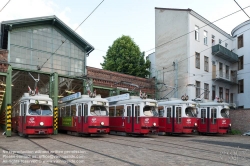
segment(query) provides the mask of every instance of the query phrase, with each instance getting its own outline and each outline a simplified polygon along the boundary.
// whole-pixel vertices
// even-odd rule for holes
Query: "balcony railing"
[[[212,46],[212,54],[219,57],[232,63],[234,63],[238,61],[238,55],[235,53],[231,51],[219,44]]]
[[[212,74],[212,79],[215,80],[231,84],[237,84],[237,73],[235,70],[233,73],[229,74],[229,72],[222,71],[218,71],[220,72],[216,74],[217,73]]]

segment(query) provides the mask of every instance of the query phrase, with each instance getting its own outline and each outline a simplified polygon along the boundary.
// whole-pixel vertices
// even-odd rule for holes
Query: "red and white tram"
[[[197,115],[196,104],[194,101],[188,100],[175,99],[171,99],[168,101],[158,101],[159,119],[159,135],[174,134],[189,134],[197,131]]]
[[[110,116],[109,120],[110,124],[110,134],[123,135],[146,135],[152,133],[157,133],[158,131],[158,120],[157,101],[152,99],[146,99],[146,96],[142,97],[136,96],[131,96],[127,93],[128,94],[125,94],[114,96],[107,98],[109,100],[110,108],[109,106]]]
[[[44,95],[36,93],[37,94],[33,93],[32,95],[28,93],[24,93],[24,94],[16,105],[13,106],[12,117],[12,131],[17,132],[18,132],[20,136],[22,136],[26,137],[29,135],[44,135],[53,134],[53,109],[52,100],[48,95]]]
[[[231,122],[229,116],[229,111],[230,107],[228,103],[221,102],[223,101],[219,99],[218,102],[214,101],[205,101],[197,104],[198,106],[198,132],[199,134],[212,133],[217,134],[215,133],[223,134],[228,133],[231,129]]]
[[[91,135],[108,134],[109,132],[109,118],[108,113],[109,107],[108,109],[109,101],[103,98],[102,99],[100,95],[83,95],[79,92],[72,95],[65,97],[61,99],[62,104],[59,104],[59,130],[67,131],[68,134],[75,135]]]

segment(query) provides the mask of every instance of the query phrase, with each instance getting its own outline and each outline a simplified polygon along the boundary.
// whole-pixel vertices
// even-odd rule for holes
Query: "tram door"
[[[134,112],[133,110],[134,114],[133,121],[134,119],[133,128],[133,132],[137,133],[141,132],[141,128],[140,115],[140,106],[138,105],[134,105]]]
[[[83,104],[82,106],[83,110],[82,114],[83,112],[83,126],[82,124],[83,128],[83,132],[88,132],[88,126],[89,128],[88,121],[88,104]]]
[[[209,120],[207,116],[208,115],[210,114],[207,114],[207,108],[201,108],[200,112],[201,114],[199,125],[199,132],[208,132],[208,124]]]
[[[173,127],[173,132],[177,133],[181,133],[182,131],[182,126],[183,128],[182,121],[182,107],[180,106],[172,106],[176,108],[172,110],[176,110],[172,112],[174,113],[173,119],[173,123],[172,121]]]
[[[125,122],[126,122],[125,125],[125,132],[130,133],[132,132],[132,105],[126,105],[126,108],[124,109],[128,110],[125,112],[127,112],[127,116],[125,115],[126,116],[125,119],[126,117]]]
[[[173,123],[172,123],[174,119],[172,118],[172,114],[173,116],[171,109],[172,111],[171,107],[167,107],[165,108],[166,112],[166,132],[172,132],[173,130]]]
[[[21,114],[19,121],[19,132],[24,133],[25,132],[26,124],[26,114],[27,104],[25,103],[21,103],[21,109],[19,110],[21,110],[20,114]]]
[[[209,125],[210,123],[208,132],[215,133],[217,132],[217,110],[214,106],[212,109],[211,107],[210,113],[211,111],[210,116],[211,114],[210,118],[211,117],[209,120]]]
[[[83,112],[82,105],[80,104],[77,105],[77,109],[78,113],[77,111],[78,118],[77,123],[77,132],[81,133],[82,131],[83,133],[83,124],[82,123],[84,119],[83,118]]]

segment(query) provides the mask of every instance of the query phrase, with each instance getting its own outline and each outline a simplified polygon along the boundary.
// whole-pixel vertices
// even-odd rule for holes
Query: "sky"
[[[102,0],[11,0],[5,8],[1,11],[4,6],[9,0],[0,0],[0,22],[10,20],[37,17],[55,15],[74,30],[83,22],[76,32],[96,49],[91,53],[87,59],[87,66],[98,68],[102,69],[100,63],[103,63],[103,56],[105,56],[108,49],[116,39],[124,35],[130,36],[139,47],[141,51],[144,51],[146,56],[154,51],[155,45],[155,7],[186,9],[190,8],[211,22],[237,11],[241,8],[236,4],[234,0],[164,0],[104,0],[102,3]],[[217,22],[215,24],[227,33],[231,34],[232,29],[241,23],[249,19],[247,15],[242,11],[239,12]],[[250,16],[250,0],[236,0],[242,8],[249,7],[243,10]],[[101,4],[89,17],[89,15],[101,2]]]

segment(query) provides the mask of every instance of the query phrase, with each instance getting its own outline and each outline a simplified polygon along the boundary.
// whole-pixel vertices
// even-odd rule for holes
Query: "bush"
[[[240,131],[236,129],[232,129],[229,133],[229,134],[236,135],[241,135],[241,131]]]

